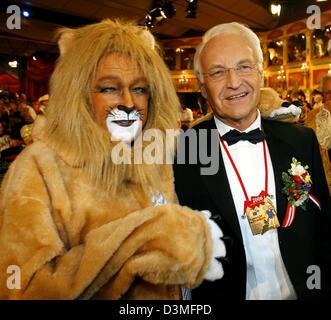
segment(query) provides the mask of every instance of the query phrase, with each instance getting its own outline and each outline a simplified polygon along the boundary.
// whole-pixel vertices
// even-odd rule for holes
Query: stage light
[[[186,16],[186,18],[196,18],[197,4],[198,0],[185,0],[188,2],[188,6],[186,10],[184,11],[187,12],[188,12]]]
[[[152,8],[145,16],[145,26],[149,28],[153,28],[155,24],[161,25],[167,18],[171,18],[175,16],[176,12],[173,2],[177,0],[154,0],[152,4]],[[187,7],[184,11],[187,12],[186,18],[196,18],[198,0],[185,0],[187,3]]]
[[[164,5],[162,7],[164,13],[166,17],[167,18],[171,18],[176,14],[176,10],[173,5],[171,1],[166,1]]]
[[[154,26],[155,22],[156,23],[160,25],[168,18],[172,18],[175,15],[176,11],[171,1],[165,1],[165,3],[163,4],[159,2],[155,2],[154,5],[156,4],[161,5],[157,7],[153,7],[153,8],[145,17],[145,25],[149,28],[155,27]]]
[[[162,8],[153,8],[146,16],[147,18],[151,20],[156,20],[160,21],[166,18],[167,18]]]
[[[149,28],[155,27],[154,26],[155,21],[156,23],[161,24],[167,17],[165,13],[162,8],[153,8],[145,17],[146,20],[145,25]]]
[[[280,16],[281,9],[281,5],[277,3],[272,3],[271,6],[271,12],[273,15],[277,15]]]
[[[24,10],[23,9],[22,14],[25,18],[29,18],[30,16],[30,12],[26,10]]]
[[[12,60],[14,61],[9,61],[8,64],[11,68],[17,68],[18,63],[17,60]]]
[[[154,27],[153,21],[147,18],[147,15],[145,21],[145,26],[150,29]]]

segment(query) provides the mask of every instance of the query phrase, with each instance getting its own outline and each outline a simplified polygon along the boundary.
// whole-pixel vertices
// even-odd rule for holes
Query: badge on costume
[[[248,219],[253,235],[263,234],[269,230],[274,229],[280,226],[274,205],[270,199],[270,197],[266,192],[262,191],[259,196],[252,196],[250,201],[245,201],[244,206],[244,211]]]

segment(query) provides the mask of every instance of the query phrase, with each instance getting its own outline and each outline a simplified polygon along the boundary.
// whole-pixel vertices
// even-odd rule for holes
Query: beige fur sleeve
[[[143,209],[90,230],[81,243],[71,246],[65,220],[66,210],[70,210],[70,197],[66,193],[61,177],[53,174],[57,171],[56,163],[51,163],[46,169],[41,169],[33,158],[21,155],[12,165],[4,180],[0,196],[0,299],[64,299],[87,298],[97,295],[102,287],[103,298],[118,299],[134,286],[136,276],[149,284],[196,286],[201,282],[209,264],[211,253],[211,242],[207,225],[200,214],[187,208],[173,204]],[[21,270],[20,288],[9,289],[7,268],[12,265],[18,266]],[[146,288],[140,286],[133,297],[142,299]],[[44,183],[50,179],[46,175],[52,175],[52,184]]]
[[[122,242],[121,246],[104,269],[90,289],[92,294],[87,293],[88,297],[95,292],[94,286],[100,287],[101,283],[105,285],[102,292],[102,298],[118,299],[127,292],[137,276],[150,284],[179,285],[189,288],[194,288],[201,283],[209,265],[211,258],[212,244],[208,227],[202,215],[198,212],[193,212],[191,209],[174,204],[160,206],[146,208],[133,213],[126,217],[120,228],[127,229],[130,225],[135,226],[127,239]],[[145,299],[139,293],[139,289],[135,289],[135,299]],[[120,271],[115,278],[110,277],[114,273],[114,269]]]

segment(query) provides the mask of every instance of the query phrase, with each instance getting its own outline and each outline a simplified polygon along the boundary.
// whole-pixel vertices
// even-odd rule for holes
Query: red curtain
[[[22,79],[22,86],[21,91],[26,95],[28,99],[32,99],[36,100],[40,97],[48,92],[48,85],[49,79],[53,71],[54,67],[54,59],[39,58],[36,60],[29,58],[27,62],[27,67]]]
[[[1,71],[0,72],[0,87],[4,88],[3,89],[7,90],[12,93],[15,93],[20,91],[21,84],[19,79],[16,78],[12,76],[5,72]]]

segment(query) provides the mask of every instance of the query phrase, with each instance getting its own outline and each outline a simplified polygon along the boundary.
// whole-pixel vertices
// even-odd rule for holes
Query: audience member
[[[305,122],[305,125],[312,128],[315,132],[318,140],[323,163],[323,165],[327,180],[330,194],[331,196],[331,164],[330,160],[331,140],[331,79],[331,75],[326,75],[322,80],[321,84],[324,102],[324,104],[320,102],[313,109],[309,114]],[[320,95],[316,95],[315,98],[319,96]]]

